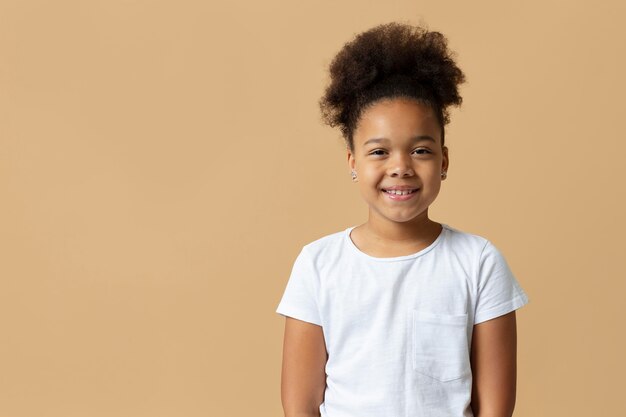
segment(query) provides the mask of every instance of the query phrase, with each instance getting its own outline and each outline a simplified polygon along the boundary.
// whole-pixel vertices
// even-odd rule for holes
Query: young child
[[[276,312],[286,317],[283,353],[281,396],[285,416],[360,417],[426,417],[511,416],[515,405],[516,381],[516,310],[530,301],[499,251],[488,239],[429,219],[428,208],[436,198],[449,167],[448,149],[444,144],[444,127],[449,121],[447,107],[463,102],[457,88],[466,78],[454,61],[443,34],[407,24],[387,23],[361,33],[343,47],[330,64],[331,82],[320,102],[323,118],[331,126],[339,126],[345,139],[351,174],[370,210],[367,222],[320,238],[304,246],[297,257]]]

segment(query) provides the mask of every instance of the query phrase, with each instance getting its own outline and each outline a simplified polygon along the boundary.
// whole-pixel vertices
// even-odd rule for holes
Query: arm
[[[473,375],[472,407],[475,417],[511,417],[515,406],[516,388],[516,347],[517,343],[515,310],[505,315],[474,325],[470,358]]]
[[[283,351],[283,357],[281,381],[281,399],[285,417],[319,417],[319,407],[323,401],[326,384],[325,364],[328,358],[323,334],[323,330],[321,326],[289,317],[286,317]]]

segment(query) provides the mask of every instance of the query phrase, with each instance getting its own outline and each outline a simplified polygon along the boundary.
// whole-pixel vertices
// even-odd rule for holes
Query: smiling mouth
[[[420,189],[404,190],[400,191],[388,190],[382,189],[382,191],[388,194],[393,195],[409,195],[414,193]]]

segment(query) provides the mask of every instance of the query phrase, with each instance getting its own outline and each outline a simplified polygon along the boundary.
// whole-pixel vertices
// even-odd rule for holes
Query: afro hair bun
[[[353,150],[353,135],[359,116],[367,105],[381,99],[401,96],[414,98],[419,101],[431,105],[437,115],[442,131],[442,146],[444,125],[449,123],[448,105],[461,105],[463,99],[459,94],[458,85],[465,82],[465,76],[453,60],[454,53],[447,49],[447,40],[441,33],[412,25],[393,22],[379,25],[359,34],[351,41],[345,44],[332,61],[329,68],[330,82],[319,102],[323,121],[331,127],[339,126],[348,146]]]

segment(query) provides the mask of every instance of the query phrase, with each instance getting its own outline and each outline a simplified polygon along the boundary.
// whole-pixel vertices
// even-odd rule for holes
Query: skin
[[[356,171],[359,190],[369,209],[368,221],[352,230],[350,238],[361,251],[375,257],[395,257],[414,253],[430,245],[441,232],[442,225],[428,218],[428,207],[434,202],[441,188],[441,172],[448,170],[449,159],[447,147],[441,145],[441,130],[434,113],[430,107],[408,98],[383,99],[364,109],[354,133],[354,152],[348,149],[348,165]],[[514,312],[474,325],[470,357],[473,375],[472,406],[475,417],[511,417],[515,403],[516,361],[516,324]],[[323,401],[326,380],[325,367],[328,356],[321,326],[287,317],[285,325],[281,387],[281,398],[286,417],[300,417],[319,416],[319,406]],[[419,187],[415,197],[405,201],[392,201],[381,189],[399,184]],[[387,138],[374,143],[365,143],[373,138]]]
[[[431,108],[410,99],[397,98],[379,101],[365,109],[354,132],[354,152],[348,149],[348,163],[350,168],[356,170],[360,194],[369,207],[368,221],[354,228],[350,236],[359,249],[374,257],[391,257],[411,254],[431,244],[441,232],[442,226],[428,218],[428,207],[436,198],[441,187],[441,173],[449,168],[448,148],[441,146],[440,129],[437,119]],[[406,201],[392,201],[382,189],[394,185],[407,185],[419,187],[414,197]],[[369,140],[384,138],[381,142],[369,142]]]
[[[284,334],[283,357],[281,380],[281,399],[285,417],[320,417],[319,407],[323,401],[326,384],[325,366],[328,358],[323,334],[323,330],[321,326],[303,321],[290,317],[286,317]]]
[[[470,357],[473,376],[472,398],[471,403],[474,416],[481,417],[509,417],[513,415],[516,398],[516,357],[517,347],[516,318],[515,311],[496,318],[474,325]]]

